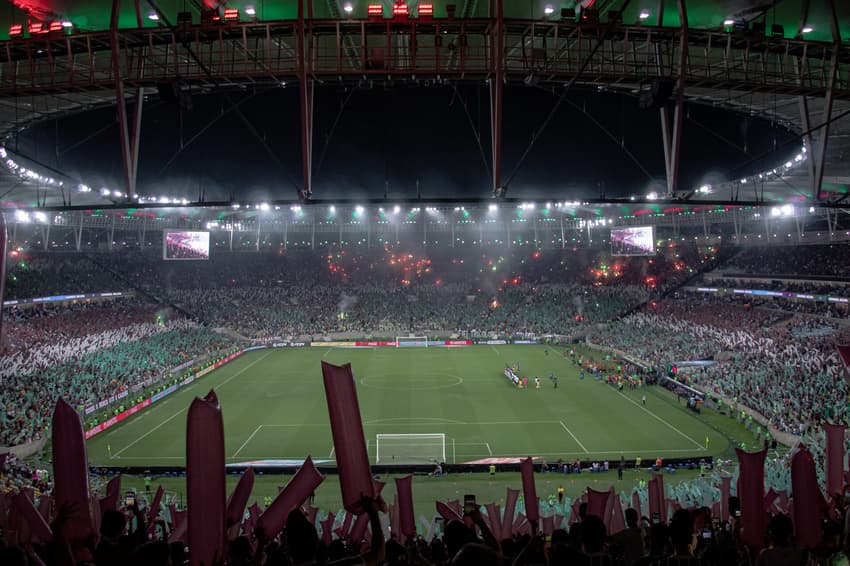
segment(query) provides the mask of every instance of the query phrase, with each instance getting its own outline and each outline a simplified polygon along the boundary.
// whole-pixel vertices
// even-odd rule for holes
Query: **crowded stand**
[[[176,317],[171,320],[139,322],[86,334],[83,327],[75,328],[73,338],[14,350],[0,358],[0,445],[11,446],[27,443],[42,437],[47,429],[52,406],[60,396],[76,408],[116,394],[139,384],[160,378],[169,370],[185,362],[232,346],[232,339],[224,337],[185,318]],[[62,332],[61,328],[50,331]]]
[[[807,275],[826,277],[833,277],[839,280],[850,277],[850,248],[845,245],[807,245],[803,246],[762,246],[745,248],[724,265],[724,271],[731,273],[773,275],[790,275],[796,277]]]
[[[603,346],[619,348],[661,369],[677,361],[719,359],[718,363],[688,374],[688,380],[697,386],[758,411],[779,431],[800,435],[811,422],[842,421],[846,416],[846,382],[842,365],[833,347],[843,336],[832,332],[823,332],[802,342],[794,335],[814,327],[811,320],[789,319],[789,315],[770,310],[714,302],[710,298],[690,297],[682,299],[670,299],[651,304],[641,311],[589,334],[589,341]]]
[[[723,257],[684,246],[669,257],[624,259],[583,251],[435,259],[413,254],[291,254],[259,261],[248,254],[200,263],[165,264],[146,257],[118,258],[98,276],[111,289],[133,287],[162,304],[128,298],[98,303],[64,304],[6,311],[6,339],[0,365],[0,445],[24,444],[47,435],[59,398],[76,408],[161,376],[180,364],[229,349],[235,338],[212,329],[221,326],[248,338],[326,335],[343,332],[385,335],[420,330],[447,331],[466,336],[510,334],[584,336],[593,344],[618,350],[659,369],[678,361],[710,360],[718,363],[676,375],[682,382],[763,414],[775,430],[801,436],[809,448],[764,464],[762,473],[718,465],[694,480],[664,487],[652,473],[664,470],[650,465],[631,493],[587,491],[582,499],[540,502],[539,519],[532,519],[538,501],[519,500],[511,507],[437,505],[444,527],[439,532],[401,526],[400,496],[388,507],[379,494],[361,496],[362,522],[344,510],[318,510],[307,503],[309,494],[290,505],[238,505],[204,521],[226,526],[214,564],[567,565],[697,565],[846,564],[847,525],[844,499],[837,497],[806,505],[791,492],[829,473],[823,423],[845,421],[847,386],[835,346],[850,337],[842,322],[768,304],[675,291],[698,272],[718,264]],[[0,463],[5,494],[0,491],[0,564],[148,564],[199,563],[199,543],[190,541],[192,513],[175,500],[143,499],[123,507],[111,486],[93,509],[97,516],[88,519],[67,504],[47,505],[53,489],[45,473],[7,455]],[[62,289],[47,282],[15,291],[20,298],[103,286],[63,259]],[[50,257],[27,260],[34,273],[54,274]],[[754,508],[747,494],[758,481],[771,490]],[[753,263],[746,251],[729,263],[740,270]],[[789,263],[771,255],[765,265],[777,273]],[[842,268],[828,259],[829,275]],[[91,258],[87,264],[102,266],[102,258]],[[809,461],[818,474],[805,475]]]

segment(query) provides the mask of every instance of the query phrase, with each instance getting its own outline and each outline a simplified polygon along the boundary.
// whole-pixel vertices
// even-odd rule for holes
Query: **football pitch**
[[[730,440],[722,428],[678,405],[673,397],[655,386],[621,392],[591,376],[579,380],[579,370],[556,349],[542,346],[483,346],[458,347],[346,349],[321,347],[261,350],[250,352],[158,402],[146,410],[87,441],[88,455],[91,465],[116,466],[184,466],[186,418],[190,400],[215,388],[223,412],[227,463],[237,464],[263,460],[302,460],[309,454],[319,463],[330,463],[335,458],[319,362],[352,363],[370,459],[376,461],[376,439],[378,434],[444,434],[447,463],[462,463],[491,458],[541,457],[550,463],[562,459],[589,461],[618,460],[622,453],[628,460],[719,455],[730,449]],[[516,389],[502,374],[506,363],[520,363],[520,374],[528,377],[529,389]],[[393,463],[383,448],[381,463]],[[549,378],[550,371],[559,379],[557,389]],[[533,377],[541,378],[541,389],[534,389]],[[586,351],[598,359],[603,354]]]

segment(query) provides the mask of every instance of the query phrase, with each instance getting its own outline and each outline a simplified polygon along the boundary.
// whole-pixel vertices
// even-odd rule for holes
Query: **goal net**
[[[446,462],[445,439],[445,434],[376,434],[376,464],[417,464],[440,463]]]
[[[419,337],[411,336],[404,337],[398,336],[400,337],[396,337],[396,343],[397,347],[429,347],[429,342],[427,336],[423,336]]]

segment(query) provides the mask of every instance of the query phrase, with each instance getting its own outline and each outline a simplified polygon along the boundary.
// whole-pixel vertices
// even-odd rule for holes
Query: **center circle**
[[[442,389],[457,386],[463,383],[463,378],[452,374],[429,372],[419,372],[413,377],[403,377],[398,374],[378,374],[370,375],[360,379],[360,384],[370,388],[383,390],[404,391],[417,391]]]

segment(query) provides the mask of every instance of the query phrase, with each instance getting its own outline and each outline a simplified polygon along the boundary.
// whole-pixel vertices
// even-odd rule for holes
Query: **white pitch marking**
[[[492,456],[493,456],[493,453],[489,444],[490,443],[485,443],[486,446],[488,450],[489,455]]]
[[[558,421],[565,431],[570,435],[586,454],[590,453],[586,448],[579,440],[562,421]]]
[[[264,426],[259,424],[256,428],[237,450],[233,455],[232,458],[235,458],[241,451],[253,438],[260,430]]]
[[[116,458],[122,453],[154,432],[175,418],[188,409],[188,407],[182,409],[167,419],[163,421],[136,439],[114,454],[111,458]],[[238,372],[218,385],[219,389],[220,388],[231,381],[257,363],[261,361],[270,355],[272,351],[269,351],[268,353],[254,361]]]
[[[620,395],[628,401],[644,411],[676,432],[680,435],[689,440],[701,450],[705,450],[704,446],[667,421],[633,400],[624,394],[618,391],[619,396]]]

